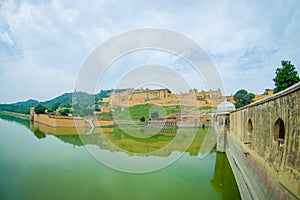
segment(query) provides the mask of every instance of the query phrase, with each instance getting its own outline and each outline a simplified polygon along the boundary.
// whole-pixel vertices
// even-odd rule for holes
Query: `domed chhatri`
[[[235,108],[234,104],[233,104],[229,102],[225,99],[224,101],[217,106],[217,113],[228,113],[235,110]]]

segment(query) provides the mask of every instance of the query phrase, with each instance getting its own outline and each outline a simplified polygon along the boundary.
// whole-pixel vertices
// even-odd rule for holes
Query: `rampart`
[[[256,102],[230,113],[230,133],[227,133],[227,139],[228,143],[226,152],[236,177],[240,190],[248,190],[248,195],[243,198],[258,199],[300,199],[300,150],[299,146],[300,138],[300,84],[296,84],[288,89],[262,100]]]
[[[184,105],[189,106],[199,106],[216,105],[220,103],[223,99],[223,97],[220,89],[216,90],[203,91],[199,91],[195,89],[186,93],[172,94],[170,90],[166,89],[157,89],[153,90],[145,89],[135,90],[131,89],[120,93],[112,93],[109,98],[105,98],[101,101],[107,103],[112,107],[116,106],[120,106],[127,107],[142,104],[158,104],[162,106],[180,106]]]
[[[90,128],[90,127],[89,123],[84,120],[84,119],[72,117],[64,116],[58,116],[43,114],[34,114],[34,122],[36,122],[47,125],[53,127],[81,127],[79,128],[85,127]]]
[[[84,118],[80,117],[64,116],[51,115],[43,114],[37,114],[34,112],[34,108],[31,108],[30,113],[30,119],[35,122],[49,126],[55,128],[85,128],[89,129],[93,127],[90,126],[97,127],[103,127],[112,126],[114,125],[114,121],[105,121],[101,120],[98,118]]]

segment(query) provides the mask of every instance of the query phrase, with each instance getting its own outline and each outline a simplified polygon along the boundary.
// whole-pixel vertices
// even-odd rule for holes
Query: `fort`
[[[115,107],[119,106],[122,107],[128,107],[141,104],[154,104],[162,106],[172,107],[179,106],[188,106],[201,107],[210,106],[215,107],[221,103],[225,99],[234,104],[233,95],[227,96],[223,95],[220,89],[203,91],[205,90],[198,91],[197,89],[191,89],[185,93],[174,94],[168,89],[156,89],[152,90],[148,89],[139,89],[135,90],[133,89],[129,89],[122,92],[114,92],[110,94],[110,97],[104,98],[100,101],[103,105],[101,108],[101,112],[108,112]],[[263,99],[272,95],[274,90],[267,89],[263,94],[257,94],[253,100],[256,101]]]
[[[157,89],[153,90],[147,89],[140,89],[136,90],[132,89],[128,89],[128,90],[120,93],[112,92],[109,98],[105,98],[101,101],[108,103],[110,107],[119,106],[127,107],[142,104],[155,104],[163,106],[173,106],[185,104],[188,105],[204,106],[211,105],[216,105],[221,102],[224,98],[223,97],[220,89],[215,90],[203,91],[198,92],[197,88],[186,93],[174,94],[168,89]],[[183,101],[179,102],[179,100],[187,100]]]
[[[281,92],[258,101],[236,110],[233,110],[229,113],[221,113],[218,119],[230,120],[230,124],[222,123],[223,127],[217,144],[221,150],[223,145],[233,171],[243,199],[300,199],[300,150],[299,146],[300,136],[300,83],[299,83]]]

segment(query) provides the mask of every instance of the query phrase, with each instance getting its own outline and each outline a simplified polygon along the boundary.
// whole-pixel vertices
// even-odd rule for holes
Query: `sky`
[[[212,1],[202,0],[186,1],[174,0],[159,1],[153,0],[149,1],[129,0],[120,1],[110,0],[73,1],[69,0],[0,0],[0,103],[10,103],[30,99],[47,100],[67,92],[74,91],[77,78],[84,63],[91,53],[100,45],[111,38],[128,31],[145,28],[154,28],[171,30],[187,36],[200,45],[214,64],[221,77],[226,95],[234,94],[237,90],[242,88],[257,94],[263,93],[266,88],[274,88],[273,80],[276,68],[280,66],[281,60],[290,60],[300,72],[300,36],[300,2],[296,0],[284,1],[270,1],[228,0]],[[169,65],[179,73],[188,81],[191,88],[205,89],[201,78],[195,75],[193,68],[182,59],[167,52],[146,50],[124,56],[112,64],[104,78],[99,81],[98,89],[109,89],[118,85],[118,79],[134,69],[138,65],[153,63]]]

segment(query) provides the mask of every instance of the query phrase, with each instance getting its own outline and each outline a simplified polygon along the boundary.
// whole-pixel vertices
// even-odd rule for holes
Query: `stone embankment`
[[[242,194],[243,190],[247,190],[244,194],[248,193],[247,198],[257,199],[299,199],[300,197],[300,98],[300,83],[283,91],[265,99],[256,102],[230,113],[230,132],[227,136],[228,143],[226,152],[234,172]]]

